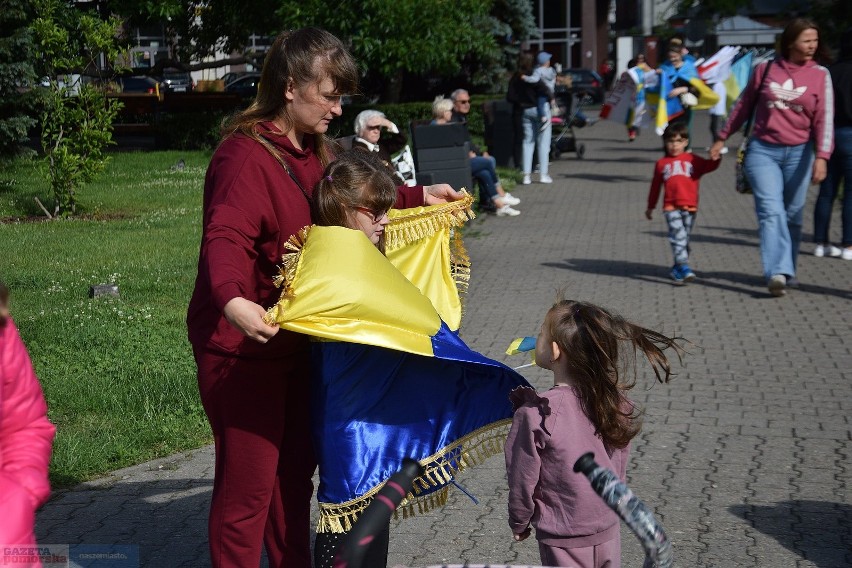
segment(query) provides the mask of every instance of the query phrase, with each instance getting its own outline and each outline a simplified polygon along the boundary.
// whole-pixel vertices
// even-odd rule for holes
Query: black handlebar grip
[[[349,532],[338,550],[333,563],[334,568],[360,568],[364,558],[373,540],[387,525],[393,513],[408,493],[412,490],[414,480],[425,472],[424,468],[418,461],[405,457],[401,469],[390,477],[376,495]]]
[[[591,452],[584,454],[579,458],[578,458],[573,467],[573,470],[576,474],[581,472],[586,475],[592,472],[597,465],[594,459],[594,454]]]

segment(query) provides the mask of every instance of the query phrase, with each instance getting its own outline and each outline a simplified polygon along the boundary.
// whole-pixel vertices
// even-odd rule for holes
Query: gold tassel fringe
[[[450,248],[451,277],[460,295],[463,316],[465,304],[464,298],[469,286],[471,267],[470,258],[464,246],[461,232],[455,229],[464,225],[467,221],[476,218],[472,209],[473,197],[464,188],[460,190],[464,197],[456,201],[432,206],[409,209],[403,214],[392,218],[385,231],[385,242],[386,250],[392,250],[415,242],[433,235],[437,232],[446,229],[451,229]]]
[[[459,298],[461,306],[461,313],[462,319],[464,318],[466,303],[466,294],[468,290],[471,272],[471,264],[470,257],[464,245],[460,231],[454,230],[450,242],[450,265],[451,277],[459,294]]]
[[[280,309],[279,303],[281,299],[294,297],[294,293],[292,287],[292,282],[294,281],[296,268],[310,228],[310,226],[305,226],[289,238],[284,244],[284,249],[291,252],[282,253],[282,264],[278,267],[279,273],[273,277],[273,282],[276,287],[283,288],[278,302],[268,309],[264,317],[264,321],[269,324],[275,323]]]
[[[472,209],[473,196],[462,190],[463,197],[456,201],[430,206],[407,209],[404,214],[398,216],[393,215],[385,230],[385,244],[386,250],[392,250],[410,244],[434,234],[443,229],[459,227],[476,216]]]
[[[445,505],[448,498],[448,483],[458,474],[483,462],[488,458],[503,452],[503,447],[510,428],[512,420],[508,418],[487,425],[463,437],[434,455],[420,461],[426,469],[423,475],[415,479],[412,492],[408,494],[394,513],[396,519],[400,516],[404,519],[428,512]],[[316,528],[317,533],[340,533],[349,531],[360,515],[370,503],[381,488],[383,484],[372,489],[363,496],[340,504],[328,503],[319,503],[319,517]],[[423,495],[424,491],[437,489],[433,492]]]

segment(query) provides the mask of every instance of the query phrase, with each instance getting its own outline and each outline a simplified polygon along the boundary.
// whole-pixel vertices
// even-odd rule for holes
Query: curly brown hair
[[[578,379],[574,384],[584,412],[607,447],[612,449],[625,447],[641,429],[641,411],[627,399],[626,392],[635,386],[637,374],[637,352],[641,351],[650,363],[658,382],[667,383],[673,375],[669,361],[663,350],[673,348],[680,362],[684,350],[678,343],[682,338],[672,338],[637,325],[601,307],[589,303],[563,299],[561,293],[547,314],[544,325],[552,339],[567,357],[568,371]],[[627,371],[628,365],[633,367],[632,377]],[[621,351],[626,343],[629,348],[626,352]],[[630,357],[625,362],[623,355]]]

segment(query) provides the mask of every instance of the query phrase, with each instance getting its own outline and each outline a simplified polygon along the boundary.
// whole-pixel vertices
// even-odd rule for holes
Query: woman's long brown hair
[[[357,90],[358,70],[354,60],[340,40],[332,34],[319,28],[303,28],[298,30],[283,32],[278,35],[266,56],[256,98],[249,107],[226,122],[221,131],[223,139],[238,132],[254,139],[261,144],[281,162],[282,158],[270,143],[261,136],[257,129],[259,123],[281,119],[287,132],[293,128],[293,121],[284,94],[291,79],[298,86],[321,82],[326,75],[333,80],[335,94],[353,94]],[[333,159],[325,135],[316,135],[315,151],[324,167]]]

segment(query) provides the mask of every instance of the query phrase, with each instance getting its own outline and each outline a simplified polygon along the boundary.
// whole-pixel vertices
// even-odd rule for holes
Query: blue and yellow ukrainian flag
[[[656,105],[655,130],[658,135],[662,135],[668,123],[685,112],[679,97],[668,98],[669,92],[675,87],[674,82],[680,80],[687,82],[697,94],[697,103],[692,110],[706,110],[713,107],[719,101],[719,96],[705,83],[698,76],[693,61],[685,59],[681,68],[675,70],[671,64],[665,64],[660,67],[666,71],[660,73],[658,85],[648,97],[648,105]]]
[[[748,51],[747,53],[735,61],[731,67],[731,72],[724,82],[727,92],[726,108],[729,113],[742,92],[748,84],[752,73],[753,53]]]
[[[286,329],[313,336],[312,432],[320,471],[318,533],[347,531],[384,483],[399,468],[404,457],[416,458],[427,469],[402,507],[403,516],[444,504],[448,487],[458,472],[500,452],[511,423],[512,407],[507,395],[516,387],[529,385],[521,375],[499,362],[471,350],[458,335],[462,304],[457,290],[467,284],[469,264],[456,230],[470,215],[470,197],[464,202],[394,212],[386,231],[387,257],[377,250],[362,232],[339,227],[309,227],[293,240],[278,282],[284,287],[280,301],[268,311],[268,318]]]
[[[669,98],[668,95],[673,87],[671,79],[668,74],[662,73],[659,78],[658,89],[653,94],[649,93],[647,97],[648,104],[655,105],[656,109],[655,122],[655,130],[659,136],[661,135],[670,121],[683,114],[684,110],[678,97]]]

